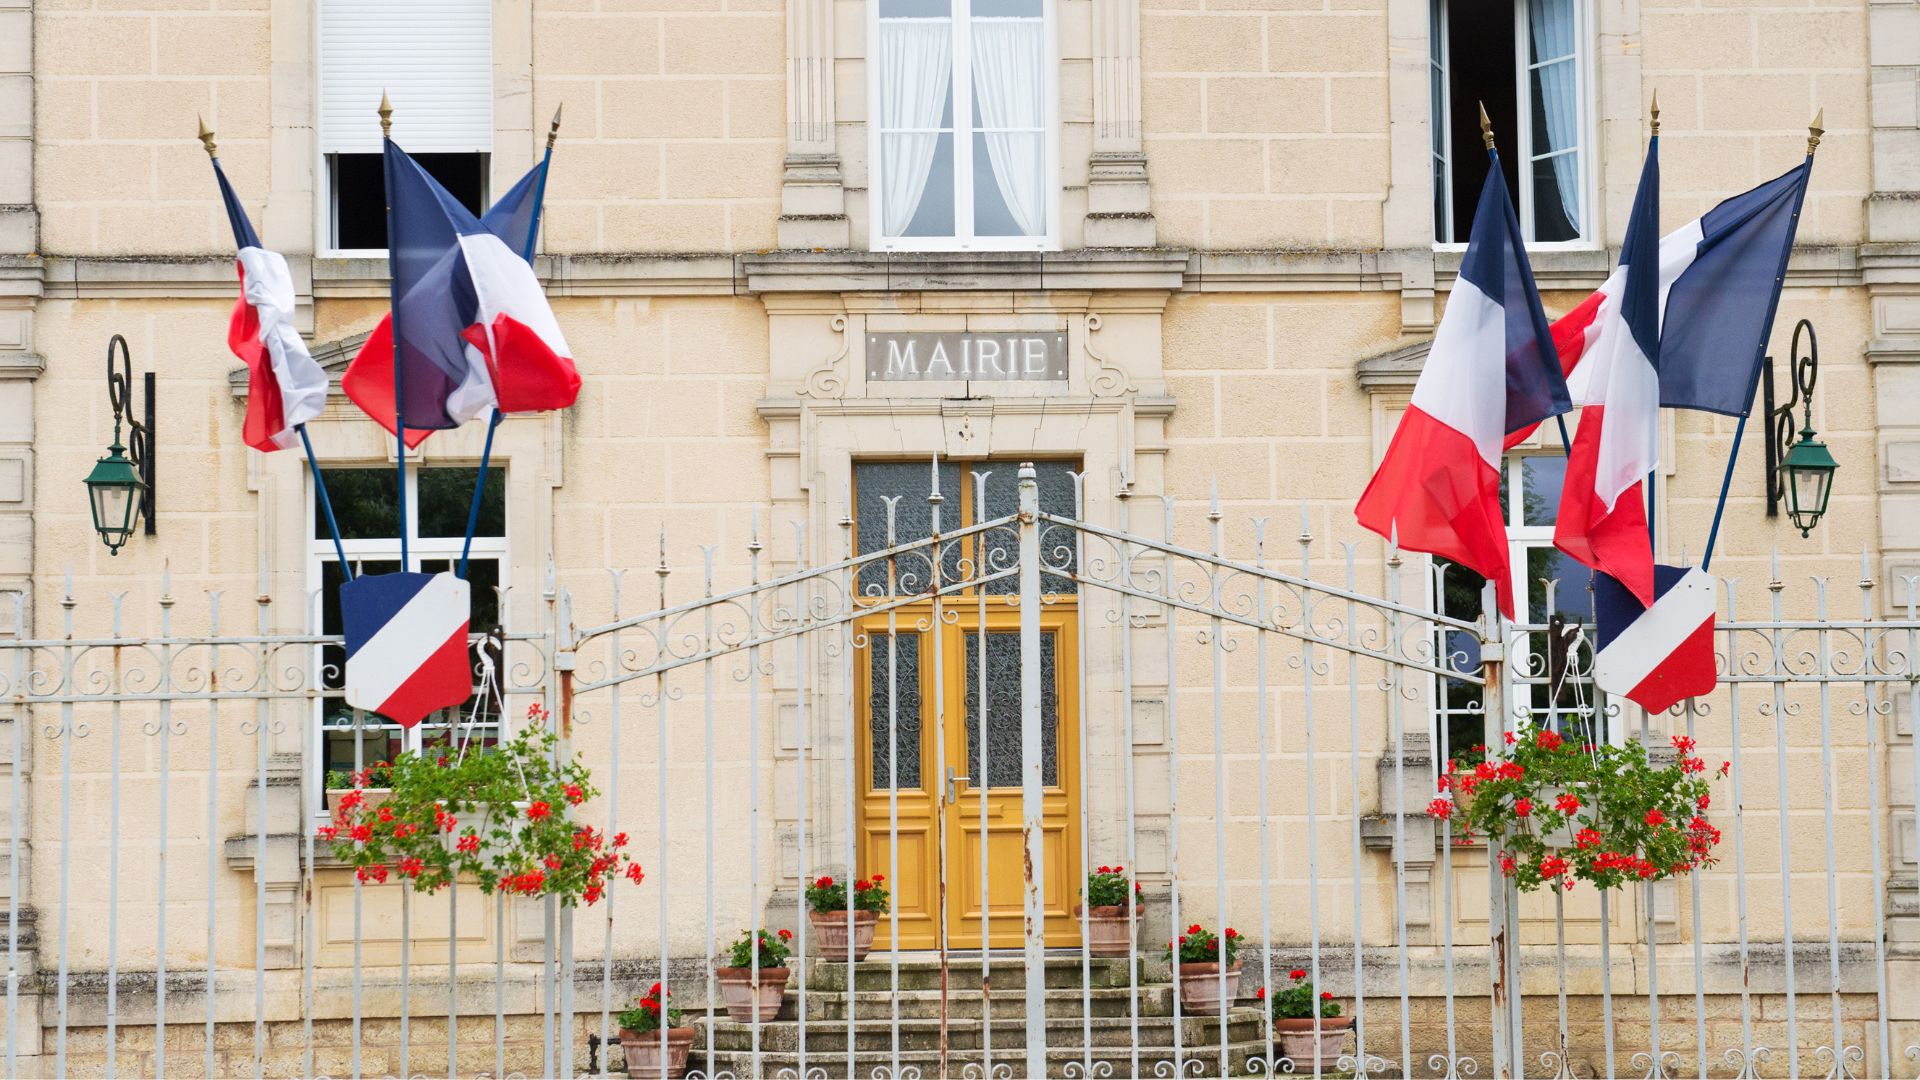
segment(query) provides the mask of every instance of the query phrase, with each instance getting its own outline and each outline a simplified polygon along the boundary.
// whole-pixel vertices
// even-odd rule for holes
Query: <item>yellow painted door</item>
[[[965,608],[957,622],[945,630],[955,662],[945,688],[947,759],[966,780],[955,783],[943,814],[948,865],[948,938],[951,948],[981,948],[983,887],[986,900],[987,947],[1020,947],[1024,940],[1019,610],[995,604],[987,611],[984,641],[977,609]],[[1076,624],[1071,602],[1063,602],[1042,611],[1042,725],[1045,939],[1048,947],[1079,945],[1079,923],[1072,915],[1080,881],[1079,844]]]
[[[1022,945],[1023,891],[1018,611],[996,597],[986,611],[983,672],[981,618],[973,603],[948,604],[940,621],[914,607],[899,611],[890,636],[885,616],[862,621],[855,683],[859,708],[860,876],[885,875],[891,884],[902,949],[931,949],[939,946],[942,856],[945,860],[948,946],[963,949],[981,947],[983,858],[991,948]],[[1049,946],[1077,946],[1081,940],[1072,909],[1078,895],[1079,821],[1075,612],[1070,601],[1049,607],[1042,615],[1043,734],[1046,939]],[[893,939],[889,918],[880,919],[875,947],[889,948]],[[986,737],[979,719],[984,674]]]

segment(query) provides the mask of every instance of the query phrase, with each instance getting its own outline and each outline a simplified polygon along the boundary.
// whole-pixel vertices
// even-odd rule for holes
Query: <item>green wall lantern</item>
[[[1775,408],[1772,360],[1769,356],[1763,370],[1764,403],[1769,429],[1767,459],[1768,517],[1777,517],[1783,502],[1793,524],[1806,538],[1826,511],[1838,463],[1824,443],[1813,439],[1816,432],[1811,425],[1811,397],[1817,378],[1817,342],[1811,322],[1802,318],[1794,329],[1791,354],[1792,394],[1787,402]],[[1796,442],[1793,414],[1796,404],[1803,410]],[[1802,350],[1802,334],[1807,346]]]
[[[147,535],[154,535],[153,504],[152,428],[154,420],[154,374],[145,374],[146,422],[131,419],[129,404],[131,377],[130,353],[125,338],[117,334],[110,340],[108,356],[108,385],[110,402],[114,411],[114,436],[107,455],[98,460],[85,480],[93,526],[113,556],[130,540],[144,511]],[[129,446],[122,443],[122,421],[130,427]]]

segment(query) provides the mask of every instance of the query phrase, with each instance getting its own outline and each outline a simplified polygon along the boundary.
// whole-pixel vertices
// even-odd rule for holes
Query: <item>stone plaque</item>
[[[1018,332],[996,333],[954,332],[899,332],[866,334],[866,374],[869,381],[1065,381],[1068,377],[1067,334],[1063,332]]]

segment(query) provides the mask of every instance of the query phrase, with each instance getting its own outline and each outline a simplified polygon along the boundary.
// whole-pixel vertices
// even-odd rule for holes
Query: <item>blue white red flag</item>
[[[1495,583],[1499,608],[1511,618],[1514,610],[1505,519],[1500,498],[1500,460],[1507,433],[1532,426],[1571,407],[1566,385],[1525,252],[1524,242],[1496,155],[1490,154],[1490,167],[1475,214],[1469,244],[1409,406],[1371,482],[1355,508],[1360,523],[1408,550],[1435,554],[1469,568]]]
[[[339,595],[346,652],[345,695],[349,705],[384,716],[409,728],[434,711],[459,705],[470,698],[473,680],[468,663],[467,642],[470,614],[468,583],[451,573],[431,574],[410,572],[360,576],[341,585]]]
[[[525,254],[536,216],[539,181],[548,163],[535,166],[481,218],[476,218],[410,157],[389,141],[385,149],[392,204],[390,248],[401,337],[400,362],[408,446],[418,445],[432,431],[454,427],[493,408],[507,413],[565,408],[576,399],[581,382],[568,347]],[[378,324],[343,376],[343,391],[388,431],[395,431],[393,314]]]
[[[325,372],[313,359],[294,325],[295,293],[288,265],[283,255],[263,247],[216,157],[211,159],[238,250],[238,266],[241,288],[229,325],[229,347],[250,369],[247,409],[243,424],[243,439],[250,447],[267,452],[299,445],[298,426],[321,414],[329,384]]]
[[[1710,693],[1716,684],[1713,638],[1717,595],[1717,581],[1701,569],[1659,565],[1654,568],[1654,602],[1644,606],[1624,585],[1602,572],[1594,577],[1596,629],[1595,683],[1608,694],[1624,697],[1654,713],[1661,712],[1684,699]]]
[[[1643,479],[1658,464],[1659,369],[1661,353],[1658,136],[1652,138],[1626,232],[1616,293],[1604,296],[1582,338],[1578,364],[1568,378],[1570,395],[1583,407],[1568,459],[1554,535],[1555,546],[1579,562],[1617,578],[1645,606],[1654,603],[1653,555],[1643,498]]]

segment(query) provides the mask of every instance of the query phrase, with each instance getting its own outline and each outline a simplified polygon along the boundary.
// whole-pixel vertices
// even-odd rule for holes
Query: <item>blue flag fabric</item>
[[[1475,213],[1469,245],[1458,274],[1499,306],[1504,321],[1506,386],[1504,432],[1511,433],[1571,409],[1571,402],[1546,315],[1526,255],[1525,242],[1496,152],[1490,153],[1491,163]]]
[[[1762,356],[1778,299],[1813,158],[1809,156],[1800,167],[1716,206],[1699,220],[1699,238],[1692,262],[1675,279],[1667,296],[1658,354],[1661,405],[1743,417],[1749,412]]]

